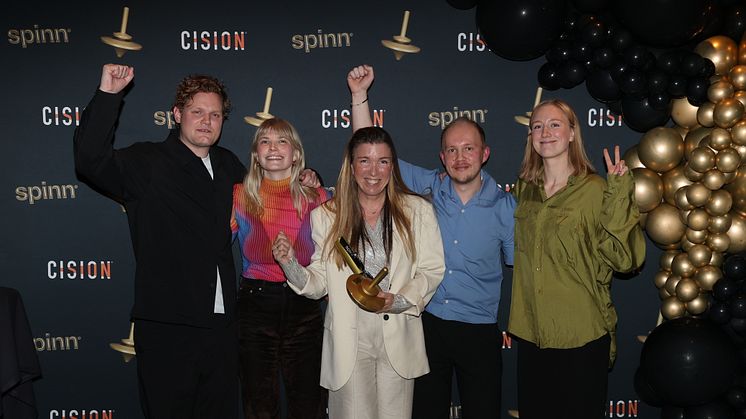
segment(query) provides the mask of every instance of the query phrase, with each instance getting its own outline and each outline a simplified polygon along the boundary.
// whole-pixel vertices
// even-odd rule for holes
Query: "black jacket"
[[[212,326],[215,296],[216,266],[220,269],[227,321],[234,319],[236,295],[236,277],[232,254],[230,223],[233,184],[241,181],[246,169],[233,153],[221,147],[213,146],[209,152],[214,175],[213,181],[201,160],[178,139],[178,130],[172,131],[165,141],[157,143],[145,142],[114,151],[112,144],[123,94],[109,94],[98,90],[83,113],[79,127],[75,130],[74,145],[76,170],[85,181],[123,204],[127,213],[136,262],[135,299],[132,318],[204,327]]]

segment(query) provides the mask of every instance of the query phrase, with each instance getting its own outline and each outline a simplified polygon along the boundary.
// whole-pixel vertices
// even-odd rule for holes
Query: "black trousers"
[[[242,386],[242,394],[245,417],[252,419],[274,419],[280,417],[280,376],[284,385],[287,402],[287,419],[312,419],[325,417],[327,393],[319,384],[323,328],[320,302],[296,295],[286,284],[243,278],[241,282],[238,301],[239,321],[240,374]]]
[[[229,324],[219,321],[220,315],[216,315],[215,328],[201,328],[142,320],[135,320],[135,342],[140,398],[144,416],[149,419],[184,419],[221,418],[232,419],[238,417],[238,376],[237,331],[235,323]]]
[[[415,380],[413,419],[449,419],[453,374],[455,369],[463,419],[481,419],[500,418],[501,402],[502,346],[502,334],[497,324],[472,324],[441,319],[425,311],[422,316],[427,355],[431,372]]]
[[[579,348],[567,349],[540,349],[533,343],[518,339],[518,360],[517,364],[518,386],[518,406],[521,419],[544,419],[550,417],[554,419],[603,419],[607,403],[608,370],[610,338],[608,334]]]

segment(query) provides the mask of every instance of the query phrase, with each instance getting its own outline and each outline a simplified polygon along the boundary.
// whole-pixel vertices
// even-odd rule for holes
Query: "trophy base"
[[[384,299],[377,297],[377,295],[381,290],[379,286],[375,285],[372,292],[367,291],[368,288],[374,280],[359,274],[348,276],[346,287],[348,294],[355,303],[362,309],[369,312],[377,312],[381,310],[385,303]],[[373,292],[373,296],[369,294]]]

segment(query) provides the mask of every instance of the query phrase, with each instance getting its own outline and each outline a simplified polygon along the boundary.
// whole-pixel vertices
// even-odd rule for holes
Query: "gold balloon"
[[[702,127],[698,127],[688,132],[685,138],[685,158],[689,161],[692,151],[700,145],[700,141],[704,138],[709,135],[713,128]]]
[[[739,44],[737,56],[738,56],[738,64],[746,64],[746,35],[743,35]]]
[[[737,63],[738,53],[736,42],[727,36],[717,35],[702,41],[695,47],[694,52],[705,58],[709,59],[715,64],[716,74],[721,75],[727,74],[732,67]]]
[[[688,218],[692,210],[679,210],[679,212],[680,218],[683,223],[688,226]]]
[[[729,78],[733,85],[736,90],[746,90],[746,65],[735,65],[730,69],[729,74]]]
[[[635,198],[640,212],[645,213],[652,210],[660,204],[663,194],[663,183],[659,175],[655,172],[649,169],[643,168],[636,168],[631,170],[634,176]]]
[[[661,314],[664,318],[668,320],[672,320],[683,316],[686,312],[686,305],[682,302],[677,299],[674,295],[670,295],[670,296],[664,299],[661,304]]]
[[[659,292],[659,297],[662,301],[663,300],[671,296],[665,288],[666,287],[663,287],[658,290]]]
[[[659,260],[659,265],[661,269],[670,272],[671,268],[672,262],[675,256],[681,253],[680,251],[676,250],[670,250],[662,253]]]
[[[710,265],[717,267],[721,267],[723,263],[724,259],[723,253],[717,252],[712,252],[712,256],[710,261]]]
[[[679,164],[683,157],[684,147],[684,143],[681,137],[674,129],[665,127],[656,127],[645,133],[638,144],[637,149],[640,160],[647,168],[657,172],[664,172],[673,169]]]
[[[671,205],[676,205],[675,196],[676,191],[680,188],[692,184],[692,181],[686,178],[683,165],[680,165],[666,172],[660,177],[663,185],[663,197],[664,201]]]
[[[692,300],[699,295],[699,287],[695,280],[688,278],[684,278],[678,282],[675,289],[675,294],[678,299],[683,302],[687,302]]]
[[[671,116],[676,124],[687,129],[690,129],[698,125],[697,118],[697,113],[698,107],[691,105],[686,97],[678,99],[673,99],[672,101]]]
[[[641,168],[645,167],[640,160],[638,154],[637,149],[637,145],[634,145],[625,152],[622,157],[625,162],[626,166],[630,169]]]
[[[734,254],[746,251],[746,219],[739,215],[732,213],[732,222],[730,227],[726,233],[730,240],[730,244],[728,248],[728,252]]]
[[[700,125],[704,127],[713,127],[714,125],[713,114],[715,106],[714,102],[706,102],[699,107],[697,113],[697,119]]]
[[[684,168],[684,173],[687,179],[688,179],[693,182],[696,182],[701,180],[704,176],[704,174],[696,171],[689,167],[688,163],[687,163]]]
[[[696,244],[700,244],[705,242],[708,236],[708,230],[695,230],[688,228],[685,233],[686,239],[692,243]]]
[[[744,116],[744,106],[739,100],[732,98],[725,98],[718,102],[715,106],[713,113],[713,119],[716,125],[722,128],[730,128]]]
[[[735,99],[742,103],[746,108],[746,91],[742,90],[737,90],[739,91],[736,91],[733,97]]]
[[[706,210],[699,208],[690,211],[687,216],[686,221],[687,226],[691,229],[699,231],[707,229],[709,225],[710,217]]]
[[[687,253],[680,253],[674,257],[671,267],[672,269],[672,273],[679,276],[683,278],[691,277],[695,273],[696,269],[695,265],[691,262],[689,258]]]
[[[648,213],[648,218],[646,224],[646,231],[651,240],[659,244],[664,246],[677,244],[686,231],[686,227],[680,220],[677,208],[671,205],[662,202],[658,207]]]
[[[712,129],[709,135],[708,141],[708,145],[715,150],[719,151],[725,149],[730,146],[731,142],[731,135],[729,131],[720,127],[716,127]]]
[[[692,247],[696,245],[696,244],[688,240],[686,236],[684,236],[681,241],[680,240],[679,246],[684,252],[688,252]]]
[[[703,313],[707,310],[708,306],[708,297],[704,294],[700,294],[695,298],[685,304],[687,312],[693,315],[699,315]]]
[[[720,170],[716,169],[712,169],[705,173],[701,181],[704,186],[713,191],[720,189],[726,182],[725,176]]]
[[[659,271],[655,274],[653,279],[655,286],[659,289],[664,286],[666,281],[671,274],[670,272],[664,270],[660,270],[662,271]]]
[[[735,89],[731,82],[726,78],[724,78],[711,84],[708,89],[708,98],[710,102],[717,104],[722,100],[728,98],[732,98],[734,94]]]
[[[733,144],[740,145],[746,145],[746,119],[741,119],[740,121],[736,122],[730,130],[730,134],[731,138]]]
[[[724,190],[716,190],[712,192],[709,201],[705,204],[705,208],[707,212],[711,215],[716,216],[720,216],[728,213],[732,207],[733,201],[731,195],[728,191]]]
[[[730,183],[735,180],[737,173],[737,171],[733,171],[731,172],[725,172],[723,173],[725,181],[726,184]],[[740,158],[740,154],[739,152],[739,156]]]
[[[706,242],[707,246],[713,251],[718,252],[725,252],[729,249],[730,241],[728,234],[719,233],[719,234],[714,233],[708,235]]]
[[[725,190],[729,191],[733,199],[733,209],[742,214],[746,214],[746,165],[742,165],[737,171],[736,178],[724,187]]]
[[[701,183],[698,182],[686,187],[686,197],[688,202],[695,207],[699,207],[703,206],[707,203],[710,198],[712,191],[705,186]]]
[[[732,216],[729,214],[725,214],[720,216],[713,216],[709,218],[708,225],[708,231],[711,233],[725,233],[729,230],[732,223]]]
[[[670,250],[679,249],[680,247],[680,243],[666,244],[664,244],[653,242],[655,246],[662,250],[666,251]],[[650,213],[645,213],[648,214]]]
[[[689,158],[688,165],[690,168],[700,173],[704,173],[711,169],[715,166],[715,161],[716,153],[710,147],[700,146],[693,150]]]
[[[674,199],[675,201],[676,207],[682,210],[690,210],[694,208],[694,206],[688,202],[686,195],[687,186],[683,186],[676,191],[674,195]]]
[[[694,267],[699,268],[709,264],[712,257],[712,251],[705,245],[700,244],[696,244],[687,251],[689,261],[691,262]]]
[[[716,282],[723,276],[722,272],[717,266],[707,265],[703,267],[698,269],[694,277],[695,281],[698,283],[699,287],[706,291],[710,291]]]
[[[717,153],[716,160],[716,165],[718,169],[722,172],[735,172],[740,165],[741,159],[740,155],[737,150],[731,147],[729,147]]]
[[[695,111],[695,124],[693,127],[689,128],[684,127],[679,125],[674,125],[673,128],[678,132],[680,136],[684,139],[688,133],[690,129],[694,129],[700,127],[698,123],[696,123],[696,109]]]
[[[674,295],[675,293],[675,289],[678,283],[681,281],[682,277],[678,276],[679,275],[671,274],[664,285],[664,288],[670,293],[668,294]]]

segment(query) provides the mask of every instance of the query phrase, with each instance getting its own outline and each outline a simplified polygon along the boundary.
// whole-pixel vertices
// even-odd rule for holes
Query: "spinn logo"
[[[588,110],[588,115],[587,122],[589,127],[622,127],[622,115],[617,115],[607,109],[603,108],[592,108]]]
[[[457,34],[457,50],[461,52],[475,52],[489,51],[485,42],[481,38],[480,33],[462,33]]]
[[[78,186],[77,184],[47,184],[46,181],[42,181],[40,185],[28,186],[18,186],[15,190],[17,200],[23,202],[28,202],[29,205],[33,205],[39,201],[46,200],[75,199]]]
[[[72,409],[60,410],[54,409],[56,410],[50,410],[49,415],[49,419],[114,419],[113,409],[93,409],[89,410],[81,409]]]
[[[35,24],[32,29],[10,29],[7,33],[9,43],[15,45],[20,44],[24,49],[31,45],[52,43],[56,44],[61,43],[69,43],[69,34],[71,33],[71,29],[56,28],[47,29],[41,28]]]
[[[42,121],[45,126],[79,126],[80,118],[81,111],[79,107],[61,106],[44,106],[42,109]]]
[[[321,124],[322,128],[349,128],[351,124],[350,110],[346,109],[339,110],[337,109],[324,109],[321,113]],[[384,122],[385,109],[372,110],[372,120],[374,126],[383,128]]]
[[[306,53],[310,53],[312,49],[323,48],[335,48],[350,47],[353,33],[323,33],[322,29],[318,29],[316,34],[296,34],[291,37],[291,44],[294,49],[302,50]]]
[[[639,407],[639,400],[630,400],[626,401],[622,400],[617,401],[611,400],[609,402],[608,418],[634,418],[638,417]]]
[[[247,32],[243,31],[229,31],[185,30],[180,33],[181,41],[181,47],[183,50],[200,51],[206,51],[210,50],[217,51],[245,51],[246,37]]]
[[[446,127],[452,121],[460,117],[465,117],[473,121],[481,124],[485,123],[487,111],[489,110],[485,109],[461,110],[458,107],[454,106],[452,111],[432,112],[428,114],[429,125],[433,127],[439,126],[442,129]]]
[[[47,264],[48,278],[52,280],[111,280],[111,269],[112,261],[85,261],[81,260],[77,261],[50,260]]]
[[[155,125],[160,126],[166,126],[170,130],[177,126],[177,124],[174,118],[173,111],[169,110],[170,111],[156,111],[153,116],[154,116],[154,121]]]
[[[38,352],[51,351],[62,351],[79,350],[79,343],[82,339],[82,337],[77,336],[54,337],[49,334],[51,333],[45,333],[44,337],[38,337],[33,339],[35,347]]]

